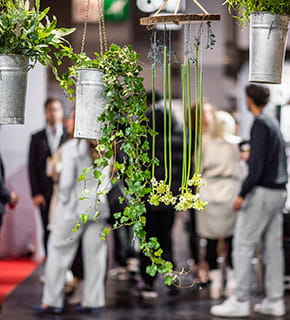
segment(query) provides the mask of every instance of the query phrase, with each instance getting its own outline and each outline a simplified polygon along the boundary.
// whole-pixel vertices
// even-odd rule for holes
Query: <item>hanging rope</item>
[[[153,14],[153,16],[157,15],[165,8],[169,1],[170,0],[165,0],[158,10]],[[204,13],[208,15],[209,15],[209,13],[197,0],[193,0],[193,1],[203,12]],[[182,0],[177,0],[174,12],[174,14],[177,14],[178,10],[179,12],[180,6],[180,1]]]
[[[205,14],[209,15],[209,12],[206,10],[205,9],[197,0],[193,0],[193,1]]]

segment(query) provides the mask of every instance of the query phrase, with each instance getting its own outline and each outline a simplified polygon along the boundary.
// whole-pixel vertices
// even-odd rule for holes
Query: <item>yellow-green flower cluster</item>
[[[200,194],[194,194],[193,195],[192,190],[188,189],[184,194],[179,196],[179,200],[175,207],[176,210],[179,211],[186,211],[190,209],[196,209],[204,212],[207,202],[202,201],[200,198]]]
[[[151,205],[157,206],[161,203],[163,203],[166,205],[173,205],[175,204],[177,199],[173,195],[168,185],[162,180],[158,182],[154,177],[151,179],[152,189],[148,200]]]
[[[206,185],[205,181],[202,178],[201,174],[196,172],[190,180],[188,180],[188,184],[189,186],[193,186],[200,187]]]
[[[176,197],[172,194],[168,185],[162,180],[158,181],[154,177],[151,179],[152,189],[148,200],[151,205],[158,206],[162,203],[166,205],[175,205],[175,209],[178,211],[186,211],[190,209],[195,209],[200,211],[204,211],[207,204],[207,202],[201,200],[199,193],[194,194],[191,188],[186,188],[181,194]],[[205,185],[205,181],[201,178],[201,174],[195,173],[192,178],[188,182],[188,186],[196,186],[199,191],[200,187]]]

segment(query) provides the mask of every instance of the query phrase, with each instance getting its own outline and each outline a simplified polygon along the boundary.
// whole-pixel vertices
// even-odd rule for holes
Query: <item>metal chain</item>
[[[101,55],[103,55],[104,50],[107,51],[107,41],[105,25],[104,14],[103,0],[98,0],[99,14],[99,25],[100,41],[101,51]]]
[[[102,32],[101,17],[102,13],[101,15],[102,5],[102,0],[98,0],[98,12],[99,18],[98,25],[99,33],[100,49],[100,53],[102,57],[103,54],[103,37]]]
[[[90,4],[90,0],[87,0],[86,12],[84,25],[83,30],[82,40],[81,45],[81,49],[80,53],[83,53],[84,51],[85,44],[87,31],[88,20]]]

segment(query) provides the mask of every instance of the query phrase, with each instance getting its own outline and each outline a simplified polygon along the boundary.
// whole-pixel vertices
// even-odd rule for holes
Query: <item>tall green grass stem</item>
[[[187,129],[187,121],[186,123],[187,117],[187,107],[186,84],[186,67],[184,64],[181,66],[181,70],[182,90],[183,112],[183,140],[183,155],[182,174],[182,178],[181,193],[184,194],[187,185],[186,181],[187,169],[187,133],[186,135]]]
[[[187,182],[190,178],[191,172],[191,166],[192,158],[191,160],[192,154],[192,137],[191,108],[191,69],[190,60],[188,57],[187,62],[187,108],[188,120],[187,118],[188,124],[188,160],[187,165],[188,163],[187,174]]]
[[[165,175],[164,182],[166,183],[168,179],[168,168],[167,149],[167,48],[165,45],[164,50],[164,54],[163,73],[163,90],[164,98],[163,96],[164,102],[164,133],[163,131],[164,139],[164,165]]]
[[[152,127],[153,131],[156,131],[156,87],[156,65],[154,64],[153,63],[151,73],[152,79]],[[155,134],[153,134],[152,139],[152,161],[153,159],[152,168],[152,179],[155,175],[155,164],[156,144],[156,138]]]
[[[172,90],[171,71],[171,63],[168,63],[168,94],[169,114],[168,133],[168,147],[169,167],[169,179],[168,184],[169,188],[171,187],[172,179]]]
[[[195,170],[198,174],[199,172],[198,159],[198,147],[199,135],[198,137],[199,131],[199,97],[198,99],[199,93],[199,67],[198,63],[199,57],[198,58],[199,50],[199,45],[196,41],[195,48],[195,97],[195,127],[194,146],[194,156]]]

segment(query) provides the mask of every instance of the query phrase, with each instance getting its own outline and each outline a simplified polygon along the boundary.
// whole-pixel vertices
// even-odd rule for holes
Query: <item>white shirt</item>
[[[58,124],[57,124],[55,129],[50,126],[47,124],[45,128],[46,133],[48,141],[48,143],[51,153],[51,155],[55,155],[54,154],[57,150],[59,146],[62,134],[63,134],[63,127],[61,123],[60,123]]]

